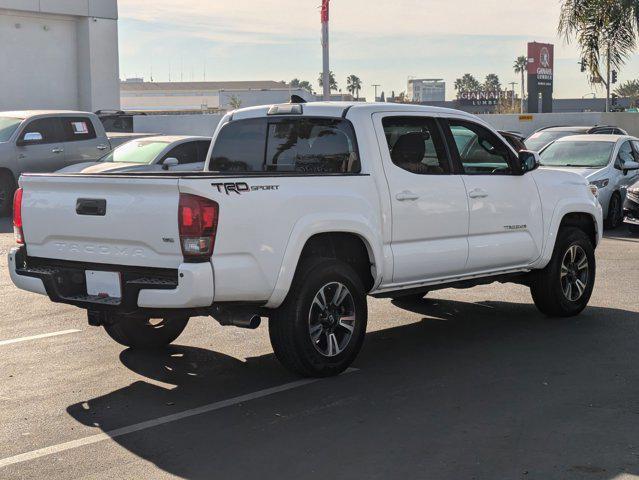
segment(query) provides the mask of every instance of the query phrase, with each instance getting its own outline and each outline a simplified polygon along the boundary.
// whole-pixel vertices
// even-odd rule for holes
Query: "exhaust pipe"
[[[210,315],[223,326],[234,326],[239,328],[255,330],[261,325],[261,317],[255,313],[255,308],[237,307],[213,306]]]

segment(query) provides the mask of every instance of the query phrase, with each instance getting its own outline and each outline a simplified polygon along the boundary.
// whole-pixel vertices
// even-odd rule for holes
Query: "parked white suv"
[[[238,110],[226,116],[215,133],[204,173],[95,175],[24,175],[15,200],[15,230],[19,245],[8,254],[11,277],[16,286],[89,311],[89,323],[103,326],[116,341],[131,347],[157,347],[175,341],[193,315],[210,315],[223,324],[254,328],[262,317],[268,317],[270,336],[276,356],[291,370],[307,376],[332,376],[348,368],[363,344],[367,321],[367,297],[421,297],[431,290],[499,282],[516,282],[530,286],[535,303],[545,315],[574,316],[588,305],[595,279],[595,249],[602,236],[602,211],[596,197],[597,190],[578,174],[537,169],[537,154],[515,151],[489,126],[472,115],[453,110],[407,105],[379,104],[316,103],[279,105]]]

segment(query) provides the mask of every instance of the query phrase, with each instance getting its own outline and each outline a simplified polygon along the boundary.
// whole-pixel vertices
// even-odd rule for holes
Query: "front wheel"
[[[570,227],[560,230],[551,261],[546,268],[536,273],[531,283],[531,292],[535,304],[541,312],[549,316],[558,317],[568,317],[577,315],[588,305],[594,286],[596,270],[594,247],[586,234],[580,229]]]
[[[623,220],[623,212],[621,198],[618,193],[614,193],[611,198],[608,211],[607,217],[605,223],[605,227],[609,229],[615,229],[619,227]]]
[[[187,326],[190,317],[175,317],[155,319],[147,318],[139,318],[119,316],[114,316],[104,326],[105,330],[110,337],[117,342],[125,346],[133,348],[146,349],[159,348],[168,345],[177,339]]]
[[[312,259],[304,261],[297,272],[290,292],[284,304],[271,314],[269,322],[269,333],[275,355],[284,366],[293,372],[309,377],[325,377],[337,375],[347,369],[360,351],[365,336],[367,321],[367,311],[366,294],[361,280],[357,274],[348,264],[332,259]]]
[[[630,233],[635,234],[639,234],[639,225],[635,224],[628,224],[628,229]]]

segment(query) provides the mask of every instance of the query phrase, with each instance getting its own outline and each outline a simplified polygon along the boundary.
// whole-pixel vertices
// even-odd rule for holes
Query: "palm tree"
[[[358,99],[359,99],[359,93],[362,87],[362,83],[360,78],[355,75],[350,75],[347,79],[347,91],[352,95]]]
[[[307,91],[312,94],[313,93],[313,88],[311,83],[307,81],[300,81],[298,87],[303,89]]]
[[[491,73],[486,76],[485,81],[483,87],[486,91],[501,91],[501,84],[499,78],[497,74]]]
[[[476,91],[481,89],[481,85],[479,81],[470,73],[466,73],[462,77],[457,79],[454,83],[454,87],[459,93],[464,92],[472,91]]]
[[[338,85],[336,81],[334,72],[330,70],[329,75],[329,87],[330,91],[333,91],[338,90]],[[318,81],[320,88],[323,88],[323,75],[321,72],[318,79]]]
[[[635,80],[628,81],[618,86],[614,93],[621,98],[626,98],[630,99],[633,107],[636,106],[639,99],[639,79]]]
[[[523,115],[524,112],[525,87],[525,74],[527,70],[528,60],[526,56],[517,57],[513,66],[515,73],[521,74],[521,99],[520,110]]]
[[[606,89],[606,112],[610,107],[611,73],[613,69],[619,70],[626,62],[631,53],[635,50],[637,44],[639,28],[639,0],[563,0],[561,8],[561,13],[558,30],[567,42],[571,41],[574,37],[580,48],[584,65],[590,75],[591,83],[603,84]]]

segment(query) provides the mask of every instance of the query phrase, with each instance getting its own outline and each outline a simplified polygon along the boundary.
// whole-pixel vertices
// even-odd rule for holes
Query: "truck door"
[[[450,118],[443,122],[456,165],[465,185],[470,209],[469,236],[469,256],[466,270],[471,273],[527,266],[540,256],[543,238],[543,224],[540,197],[535,183],[531,175],[518,174],[518,161],[513,150],[489,129],[475,122]]]
[[[452,167],[440,127],[434,118],[421,115],[380,113],[373,116],[381,153],[383,166],[388,181],[392,211],[392,248],[394,263],[393,282],[397,284],[416,283],[427,280],[463,273],[468,255],[468,243],[467,239],[469,215],[465,186],[460,176],[452,174]]]
[[[65,161],[66,165],[84,162],[89,162],[97,160],[107,153],[110,149],[107,137],[100,138],[93,123],[89,117],[83,116],[76,117],[61,117],[61,124],[65,139],[65,146],[66,156]]]
[[[23,129],[18,138],[16,146],[18,173],[54,172],[66,165],[66,155],[63,131],[58,117],[48,117],[31,120]]]

